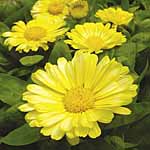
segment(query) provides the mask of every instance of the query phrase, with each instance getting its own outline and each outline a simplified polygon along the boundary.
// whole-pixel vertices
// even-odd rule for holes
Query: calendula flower
[[[125,11],[120,8],[115,8],[111,7],[103,10],[98,10],[96,14],[96,17],[100,18],[103,22],[111,22],[116,25],[127,25],[133,18],[133,13],[129,13],[128,11]]]
[[[65,43],[70,44],[73,48],[82,50],[83,51],[92,52],[90,53],[94,52],[98,53],[103,51],[105,49],[110,49],[116,46],[121,45],[125,42],[126,42],[126,38],[125,37],[121,32],[117,32],[115,29],[111,28],[111,26],[109,23],[105,25],[104,25],[101,23],[86,23],[82,25],[76,25],[74,30],[73,28],[70,33],[69,31],[67,34],[70,39],[69,40],[65,40]]]
[[[3,33],[3,36],[7,38],[4,43],[4,44],[9,46],[9,49],[12,49],[12,47],[16,47],[16,51],[23,52],[21,51],[27,52],[31,51],[29,50],[36,51],[37,51],[39,47],[43,48],[45,51],[48,50],[48,42],[54,42],[58,36],[60,36],[64,34],[67,30],[67,28],[64,28],[65,22],[64,20],[59,17],[40,16],[35,19],[30,21],[26,24],[22,21],[20,21],[16,22],[11,31]]]
[[[33,7],[31,11],[32,16],[35,17],[39,15],[46,15],[55,16],[59,16],[63,18],[67,15],[68,15],[68,10],[67,1],[65,0],[38,0]]]
[[[53,65],[49,63],[47,63],[44,70],[38,70],[32,74],[32,79],[35,84],[30,84],[27,86],[27,90],[23,95],[23,100],[28,102],[19,107],[20,110],[24,112],[28,112],[25,117],[26,121],[28,122],[31,127],[41,127],[41,133],[45,136],[49,136],[55,140],[59,140],[66,136],[68,140],[71,144],[77,144],[79,141],[79,137],[86,137],[95,138],[101,135],[101,131],[100,127],[98,123],[110,123],[114,117],[114,113],[124,115],[128,115],[132,112],[127,108],[123,106],[127,105],[132,102],[132,98],[137,94],[136,90],[138,85],[133,84],[133,78],[129,73],[129,69],[118,62],[114,59],[110,60],[108,56],[105,56],[98,64],[98,59],[97,55],[88,53],[79,53],[77,52],[71,62],[62,57],[57,60],[57,65]]]
[[[87,0],[75,0],[71,2],[69,6],[69,12],[72,17],[79,19],[84,17],[87,16],[89,9]]]

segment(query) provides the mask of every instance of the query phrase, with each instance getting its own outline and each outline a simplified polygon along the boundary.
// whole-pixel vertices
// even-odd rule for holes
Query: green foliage
[[[60,57],[64,57],[68,60],[70,60],[72,58],[70,50],[68,46],[69,45],[67,45],[62,41],[57,41],[59,42],[55,42],[57,43],[55,44],[53,49],[50,55],[49,60],[51,63],[56,64],[57,63],[57,59]]]
[[[24,91],[26,86],[26,82],[18,78],[11,76],[7,74],[0,73],[0,100],[7,104],[12,105],[16,104],[16,103],[20,102],[22,95],[23,91]]]
[[[135,78],[136,82],[139,86],[139,93],[135,100],[129,107],[132,111],[132,114],[128,116],[115,115],[115,117],[110,124],[100,124],[102,130],[102,134],[100,138],[93,139],[85,138],[81,139],[81,143],[79,145],[71,147],[65,140],[57,141],[50,140],[50,137],[41,138],[40,132],[40,128],[32,128],[25,124],[24,114],[19,111],[18,107],[22,102],[22,94],[25,90],[27,84],[30,80],[31,73],[44,66],[46,62],[51,62],[52,64],[56,64],[59,57],[64,57],[68,60],[71,60],[74,52],[70,47],[61,40],[51,43],[48,51],[44,52],[40,50],[37,52],[30,52],[28,56],[24,53],[21,54],[14,51],[8,51],[8,48],[3,45],[4,38],[0,36],[0,142],[1,144],[0,149],[7,150],[34,150],[32,149],[41,150],[150,150],[150,73],[150,69],[149,65],[150,55],[150,0],[88,0],[90,8],[87,17],[78,20],[71,18],[67,18],[67,25],[71,30],[77,24],[81,24],[85,22],[96,22],[101,21],[94,16],[94,15],[97,10],[107,8],[110,6],[119,6],[126,10],[134,13],[134,19],[126,26],[119,26],[118,31],[123,33],[127,38],[127,42],[121,46],[116,47],[110,50],[104,50],[104,52],[99,54],[99,59],[106,55],[107,55],[111,58],[115,58],[124,65],[129,66],[132,74]],[[31,19],[30,11],[36,0],[0,0],[0,35],[11,27],[15,21],[23,20],[26,22]]]
[[[40,62],[44,57],[41,55],[35,55],[31,56],[26,56],[22,58],[19,60],[22,65],[27,66],[31,66]]]
[[[30,126],[28,124],[24,124],[24,125],[14,130],[4,137],[0,139],[0,142],[10,145],[16,146],[25,145],[38,141],[40,138],[40,136],[39,129],[35,128],[28,127]]]
[[[16,120],[14,120],[14,118],[20,120],[21,120],[23,116],[22,113],[18,110],[18,106],[22,103],[18,103],[18,104],[12,106],[6,109],[5,107],[1,108],[0,111],[0,128],[4,128],[7,124],[11,124],[16,122]]]
[[[104,127],[106,128],[103,129],[108,129],[115,128],[126,125],[133,123],[141,119],[147,115],[150,114],[150,103],[146,102],[142,102],[144,103],[136,103],[131,105],[130,108],[132,110],[132,114],[127,116],[125,116],[123,117],[119,115],[115,117],[115,119],[111,122],[113,123],[111,123]]]
[[[129,148],[133,148],[138,146],[138,144],[134,144],[127,142],[124,141],[124,139],[118,136],[107,136],[105,139],[108,143],[114,145],[114,148],[117,150],[124,150]]]

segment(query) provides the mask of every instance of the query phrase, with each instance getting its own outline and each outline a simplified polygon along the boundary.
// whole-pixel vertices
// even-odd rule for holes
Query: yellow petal
[[[98,124],[98,123],[95,122],[93,126],[94,127],[90,129],[89,134],[88,132],[89,137],[94,138],[95,138],[101,135],[101,130]]]
[[[18,107],[20,111],[21,110],[23,112],[33,111],[34,109],[34,108],[31,104],[25,103],[27,104],[24,104]]]
[[[112,108],[112,111],[117,114],[125,115],[129,115],[133,112],[131,110],[125,107],[114,107],[116,108]]]

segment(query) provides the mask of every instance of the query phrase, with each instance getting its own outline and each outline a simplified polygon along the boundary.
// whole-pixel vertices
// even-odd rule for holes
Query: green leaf
[[[121,0],[121,7],[126,10],[130,9],[129,8],[129,0]]]
[[[150,115],[147,115],[147,116],[138,122],[135,123],[137,124],[134,124],[127,129],[125,133],[125,138],[128,139],[129,142],[135,143],[139,143],[138,149],[139,148],[141,150],[149,150],[150,146],[150,132],[149,134],[150,128]]]
[[[115,128],[122,126],[127,125],[139,120],[145,116],[149,114],[150,114],[150,103],[146,102],[144,104],[144,102],[142,103],[136,103],[131,105],[130,108],[132,110],[132,114],[127,116],[117,115],[112,122],[113,123],[111,123],[107,125],[106,125],[104,129],[108,129]]]
[[[117,48],[116,47],[115,56],[119,62],[123,63],[125,65],[129,66],[129,68],[133,71],[134,71],[135,63],[137,48],[136,43],[130,42],[123,44],[121,47]]]
[[[142,42],[140,43],[144,42],[147,42],[148,44],[150,40],[150,32],[141,32],[136,34],[130,39],[134,42]],[[149,45],[150,45],[150,44],[149,44]]]
[[[135,21],[137,25],[139,24],[144,20],[150,18],[150,15],[149,10],[138,10],[140,11],[136,11],[135,14]]]
[[[0,22],[0,33],[2,33],[9,30],[9,27],[5,24],[2,22]]]
[[[149,11],[150,7],[150,1],[148,0],[141,0],[141,2],[144,6],[146,10],[147,8]]]
[[[148,59],[144,69],[140,75],[138,81],[139,84],[145,76],[148,70],[149,66],[149,62]]]
[[[14,105],[7,109],[5,108],[6,109],[2,109],[2,111],[0,113],[0,126],[1,130],[3,127],[7,127],[7,125],[12,124],[16,122],[17,119],[19,123],[19,120],[22,120],[23,117],[21,112],[18,110],[18,106],[22,104],[23,103],[19,103],[19,104]]]
[[[31,56],[26,56],[22,58],[19,60],[22,65],[27,66],[31,66],[38,63],[42,60],[43,60],[44,56],[40,55],[35,55]]]
[[[18,11],[15,11],[11,12],[9,16],[7,18],[5,17],[4,23],[8,25],[9,26],[10,26],[16,21],[20,20],[24,20],[24,19],[26,12],[30,11],[32,7],[36,0],[24,0],[23,7],[18,9],[16,10]]]
[[[67,44],[66,45],[63,41],[60,41],[56,42],[56,43],[51,53],[49,58],[49,62],[54,63],[52,64],[56,64],[57,63],[57,59],[60,57],[64,57],[68,60],[71,60],[72,56],[71,57],[71,52]]]
[[[105,139],[108,143],[114,145],[116,150],[124,149],[122,150],[129,148],[133,148],[138,146],[138,144],[134,144],[127,142],[124,141],[124,139],[118,136],[106,136]]]
[[[8,61],[0,51],[0,65],[8,65],[9,64]]]
[[[11,105],[13,105],[19,102],[20,102],[22,95],[22,94],[24,91],[26,87],[27,83],[24,81],[20,79],[7,74],[1,73],[0,74],[0,100],[5,103]]]
[[[17,77],[21,77],[29,74],[33,71],[30,70],[32,69],[28,67],[22,67],[18,68],[15,68],[9,71],[8,74],[13,75]]]
[[[24,124],[24,125],[12,131],[7,135],[0,140],[3,143],[9,145],[16,146],[27,145],[35,142],[39,140],[40,138],[40,132],[38,128],[33,128],[29,127],[29,125],[28,124]]]
[[[145,31],[150,32],[150,18],[149,18],[147,19],[146,19],[142,21],[139,23],[138,24],[138,31],[141,31],[139,32],[143,31],[144,32]]]

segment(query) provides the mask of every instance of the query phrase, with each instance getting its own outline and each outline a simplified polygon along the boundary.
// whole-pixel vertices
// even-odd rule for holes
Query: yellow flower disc
[[[34,18],[38,16],[39,15],[43,15],[58,16],[63,18],[67,15],[68,15],[69,12],[68,11],[67,1],[65,0],[38,0],[33,7],[31,11],[31,13]]]
[[[58,36],[60,36],[64,34],[67,30],[67,28],[64,28],[65,24],[65,21],[59,17],[41,16],[40,16],[35,19],[30,21],[26,24],[22,21],[18,21],[12,28],[12,31],[3,33],[3,36],[7,38],[4,43],[4,44],[9,46],[9,49],[13,48],[11,47],[16,47],[16,51],[22,52],[22,51],[26,52],[33,51],[37,51],[39,48],[40,47],[44,49],[45,51],[48,50],[48,46],[47,43],[50,42],[54,42]]]
[[[45,66],[45,70],[40,69],[32,74],[32,79],[34,83],[27,86],[27,91],[23,95],[23,99],[27,102],[19,107],[19,109],[24,112],[28,112],[25,117],[26,121],[28,122],[31,127],[41,127],[41,133],[45,136],[49,136],[55,140],[61,140],[65,135],[70,144],[74,145],[79,143],[79,138],[88,136],[91,138],[95,138],[101,135],[101,131],[100,127],[98,123],[110,123],[114,117],[114,113],[122,115],[128,115],[132,112],[128,108],[124,107],[132,102],[133,97],[135,97],[137,93],[136,91],[137,85],[133,84],[134,81],[132,77],[129,73],[128,67],[124,66],[118,62],[114,59],[110,60],[108,56],[105,56],[99,63],[97,55],[88,53],[76,53],[72,61],[68,61],[63,57],[58,59],[57,65],[53,65],[48,62]]]
[[[133,13],[129,13],[128,11],[125,11],[120,8],[115,8],[111,7],[103,10],[98,10],[96,14],[96,17],[100,18],[103,22],[111,22],[116,25],[127,25],[133,18]]]
[[[117,32],[115,29],[111,28],[110,24],[103,25],[102,23],[86,23],[82,25],[76,25],[74,30],[73,28],[70,33],[69,31],[67,34],[70,39],[69,40],[65,40],[65,43],[70,44],[73,48],[82,50],[88,52],[94,52],[98,53],[101,52],[106,49],[110,49],[116,46],[121,45],[125,42],[126,42],[126,38],[125,37],[121,32]]]

